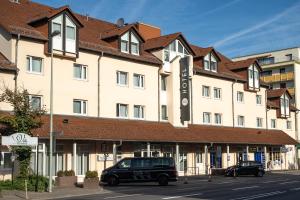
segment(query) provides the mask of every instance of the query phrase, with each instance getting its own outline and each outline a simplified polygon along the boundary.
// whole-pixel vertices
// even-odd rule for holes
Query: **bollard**
[[[25,199],[28,199],[27,184],[27,180],[25,180]]]
[[[212,171],[211,170],[211,166],[209,169],[209,173],[208,182],[212,182],[212,177],[211,173]]]
[[[188,184],[187,174],[185,170],[184,172],[184,178],[185,176],[184,180],[184,184]]]

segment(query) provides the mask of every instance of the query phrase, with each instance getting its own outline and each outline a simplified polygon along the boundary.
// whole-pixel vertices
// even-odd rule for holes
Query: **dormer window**
[[[289,117],[290,115],[289,100],[289,99],[288,95],[285,94],[281,96],[280,99],[280,111],[281,117]]]
[[[204,58],[204,69],[208,71],[218,72],[217,71],[217,60],[215,56],[211,53],[207,54]]]
[[[167,46],[164,50],[164,60],[165,62],[169,62],[178,55],[182,57],[185,57],[189,55],[188,51],[187,50],[182,43],[178,40],[175,40]]]
[[[134,54],[135,55],[139,55],[140,47],[140,43],[137,37],[133,32],[130,31],[121,36],[121,52]]]
[[[251,65],[248,69],[248,89],[257,90],[260,88],[259,74],[258,67],[257,69],[256,65]]]

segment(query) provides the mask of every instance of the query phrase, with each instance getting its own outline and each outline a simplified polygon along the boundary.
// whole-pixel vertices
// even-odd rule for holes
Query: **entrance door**
[[[187,171],[187,154],[185,153],[180,153],[179,156],[179,166],[180,164],[179,168],[179,171]]]
[[[210,164],[212,168],[216,167],[216,153],[214,152],[210,152]]]
[[[254,155],[255,161],[259,163],[262,163],[262,153],[260,152],[255,152]]]

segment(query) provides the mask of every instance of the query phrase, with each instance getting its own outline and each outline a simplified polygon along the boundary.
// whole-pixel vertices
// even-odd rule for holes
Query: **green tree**
[[[32,136],[32,131],[33,129],[41,127],[42,123],[41,118],[46,112],[44,107],[37,109],[32,107],[29,98],[29,94],[26,89],[22,89],[12,90],[6,87],[0,95],[0,102],[9,103],[13,108],[13,112],[9,113],[0,113],[0,124],[4,127],[4,135],[9,135],[14,133],[19,132],[25,133]],[[12,150],[17,154],[17,156],[20,166],[20,172],[19,176],[22,178],[28,178],[28,172],[30,161],[31,151],[31,147],[23,147],[16,147]]]

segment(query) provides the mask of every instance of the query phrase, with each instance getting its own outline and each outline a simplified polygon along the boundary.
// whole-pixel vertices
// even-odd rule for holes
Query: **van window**
[[[172,167],[174,166],[174,163],[172,159],[168,158],[156,158],[158,159],[153,159],[152,162],[152,166],[155,167],[169,166]]]
[[[132,165],[133,168],[150,168],[151,166],[151,159],[134,159]]]
[[[131,166],[131,160],[129,159],[125,159],[127,160],[120,161],[120,164],[119,162],[118,167],[122,169],[126,168],[130,168]]]

